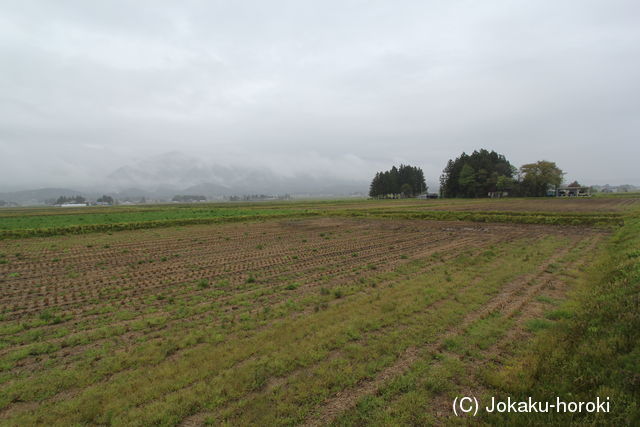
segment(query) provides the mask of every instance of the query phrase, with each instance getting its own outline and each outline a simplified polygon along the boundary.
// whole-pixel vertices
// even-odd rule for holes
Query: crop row
[[[36,419],[45,422],[54,417],[67,423],[175,424],[205,405],[217,412],[242,397],[261,392],[270,378],[294,375],[293,381],[274,396],[287,406],[301,409],[291,421],[298,421],[329,394],[376,374],[407,348],[421,342],[430,341],[463,319],[465,315],[485,305],[505,283],[532,270],[563,245],[565,239],[550,238],[544,246],[532,246],[520,241],[491,258],[478,256],[472,259],[460,258],[429,275],[391,285],[381,283],[375,288],[366,287],[359,292],[337,299],[325,309],[305,313],[303,318],[296,316],[285,317],[263,328],[252,328],[240,336],[217,338],[218,328],[205,327],[209,333],[201,345],[193,344],[177,350],[169,335],[157,343],[139,343],[136,351],[109,351],[90,365],[53,372],[42,372],[39,376],[7,385],[7,404],[21,400],[32,403],[61,390],[68,389],[63,402],[52,400],[8,413],[14,423],[28,424]],[[171,352],[148,363],[147,358],[137,360],[143,349],[150,352],[153,347],[168,348]],[[309,375],[296,376],[296,368],[309,368]],[[470,287],[466,286],[478,275],[486,279]],[[264,419],[256,424],[273,425],[274,420]],[[114,373],[124,363],[128,370]],[[253,412],[243,411],[249,419]],[[42,396],[42,386],[49,393]],[[457,290],[465,289],[463,297]],[[496,269],[496,263],[506,265]]]
[[[96,232],[108,232],[176,226],[203,224],[209,224],[235,222],[281,218],[295,218],[317,216],[318,212],[289,212],[291,213],[273,214],[259,214],[202,218],[195,218],[173,219],[146,221],[79,225],[74,225],[58,227],[35,228],[8,230],[0,230],[0,239],[5,238],[42,237],[69,234],[80,234]]]
[[[440,220],[440,221],[453,220],[460,221],[512,223],[529,224],[558,225],[589,226],[620,226],[624,224],[624,216],[615,213],[599,214],[591,214],[539,213],[517,212],[469,212],[447,211],[390,211],[358,210],[331,211],[331,215],[354,217],[372,217],[402,219]]]

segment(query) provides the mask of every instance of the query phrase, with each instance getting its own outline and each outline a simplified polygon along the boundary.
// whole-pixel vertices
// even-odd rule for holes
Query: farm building
[[[489,192],[488,195],[489,198],[497,198],[508,197],[509,193],[506,191],[496,191],[492,192]]]
[[[591,196],[591,188],[577,185],[570,184],[569,186],[563,187],[557,187],[555,196],[559,197],[587,197]]]
[[[436,199],[439,197],[438,193],[422,193],[415,197],[418,199]]]
[[[57,206],[62,207],[85,207],[89,205],[86,203],[64,203]]]

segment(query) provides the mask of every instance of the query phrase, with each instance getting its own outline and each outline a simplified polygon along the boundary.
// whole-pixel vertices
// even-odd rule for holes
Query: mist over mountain
[[[82,191],[66,188],[42,188],[38,189],[14,191],[10,192],[0,192],[0,200],[7,202],[23,205],[32,205],[43,204],[46,200],[55,199],[61,196],[72,197],[79,195],[85,195]]]
[[[328,175],[307,174],[298,172],[293,174],[279,174],[266,167],[247,167],[223,165],[178,152],[169,152],[118,168],[108,175],[105,184],[112,191],[120,192],[133,187],[155,193],[174,193],[178,191],[191,194],[202,194],[210,198],[240,194],[280,194],[287,193],[317,195],[323,194],[344,195],[356,192],[367,192],[368,181],[347,179]]]
[[[311,173],[278,173],[266,167],[222,165],[208,159],[173,151],[135,161],[116,168],[102,178],[94,178],[94,183],[86,185],[81,181],[70,187],[49,187],[32,190],[6,191],[0,193],[0,200],[21,204],[41,204],[61,196],[73,196],[80,195],[92,199],[107,194],[120,198],[142,198],[162,200],[170,200],[175,194],[192,194],[205,195],[210,201],[234,195],[263,194],[271,195],[288,194],[295,196],[344,196],[356,193],[366,194],[368,187],[368,181]]]
[[[264,2],[159,2],[151,14],[146,3],[134,2],[36,2],[0,2],[0,192],[58,187],[84,191],[131,189],[163,192],[199,186],[213,194],[228,192],[280,192],[341,193],[366,186],[376,172],[402,163],[421,167],[432,190],[449,159],[483,147],[505,154],[515,166],[541,160],[554,161],[566,173],[565,180],[585,183],[638,184],[640,73],[640,3],[627,0],[587,2],[487,2],[286,2],[278,6]],[[187,155],[165,154],[177,150]]]

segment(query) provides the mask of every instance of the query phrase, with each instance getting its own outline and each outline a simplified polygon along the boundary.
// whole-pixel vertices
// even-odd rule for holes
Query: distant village
[[[61,196],[56,199],[49,199],[45,201],[45,205],[61,207],[111,206],[116,205],[162,204],[167,203],[198,203],[207,202],[207,197],[202,195],[176,195],[169,200],[143,197],[127,197],[118,199],[108,195],[103,195],[95,200],[91,200],[79,195],[74,196]],[[291,200],[291,194],[277,195],[253,194],[251,195],[234,195],[222,198],[222,201],[235,202],[241,201],[245,202],[264,201]],[[0,200],[0,207],[19,206],[17,203],[13,203]]]
[[[65,207],[102,206],[125,205],[158,204],[175,203],[201,203],[209,201],[244,202],[274,201],[283,200],[291,200],[295,197],[289,194],[275,195],[256,194],[234,195],[217,198],[208,198],[203,195],[179,195],[170,198],[138,197],[117,197],[106,195],[93,199],[81,195],[67,196],[43,200],[31,200],[27,202],[21,200],[15,201],[5,195],[5,199],[0,199],[0,208],[4,208],[31,205],[43,205]],[[597,194],[632,193],[640,191],[640,186],[626,184],[622,185],[602,185],[582,186],[574,182],[568,185],[549,188],[547,196],[565,197],[582,196],[589,196]],[[440,193],[424,191],[411,196],[420,199],[432,199],[440,197]],[[366,197],[365,193],[354,193],[349,197]],[[398,193],[397,198],[406,197]]]

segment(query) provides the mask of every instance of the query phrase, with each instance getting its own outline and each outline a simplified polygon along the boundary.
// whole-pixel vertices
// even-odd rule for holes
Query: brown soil
[[[125,351],[137,342],[161,340],[159,331],[191,322],[193,326],[214,324],[222,314],[236,317],[319,293],[322,287],[330,290],[392,270],[415,259],[425,259],[435,254],[433,265],[447,260],[463,250],[482,251],[494,245],[523,238],[536,239],[551,233],[570,237],[576,242],[597,232],[568,227],[401,220],[361,220],[341,218],[316,218],[236,224],[208,225],[104,234],[39,238],[0,242],[0,252],[4,253],[9,263],[0,264],[0,327],[6,328],[0,334],[0,361],[36,343],[60,344],[71,337],[89,337],[47,354],[29,354],[14,363],[3,381],[5,385],[19,378],[42,375],[52,367],[74,368],[90,350],[98,349],[107,341],[115,344],[115,351]],[[310,424],[327,421],[355,403],[360,396],[373,392],[387,380],[401,373],[416,360],[424,349],[411,348],[374,380],[362,383],[357,389],[343,391],[326,402],[324,410],[309,420]],[[509,284],[484,308],[472,314],[449,335],[460,331],[470,322],[495,310],[523,310],[533,290],[517,295],[527,281],[543,282],[545,266],[541,266],[542,275]],[[29,410],[35,402],[16,402],[0,412],[1,419],[16,411]],[[176,300],[202,310],[186,316],[174,316]],[[169,316],[166,323],[135,329],[133,324],[159,316]],[[95,335],[102,327],[122,327],[116,334],[100,337]],[[246,307],[236,303],[242,297],[255,298],[253,305]],[[75,394],[73,390],[65,389],[45,401]],[[210,294],[222,280],[227,283],[214,298]],[[119,321],[113,314],[125,310],[132,315]],[[184,421],[199,424],[205,419],[201,414]],[[60,321],[44,323],[51,316],[60,316]],[[200,280],[208,280],[209,288],[197,285]],[[21,324],[27,329],[13,331],[11,327]],[[274,388],[284,379],[271,379]],[[426,274],[428,267],[413,274]],[[38,338],[25,338],[25,331]],[[293,283],[298,285],[291,289],[284,288]],[[563,254],[559,252],[549,263]],[[291,314],[303,316],[304,311]]]

